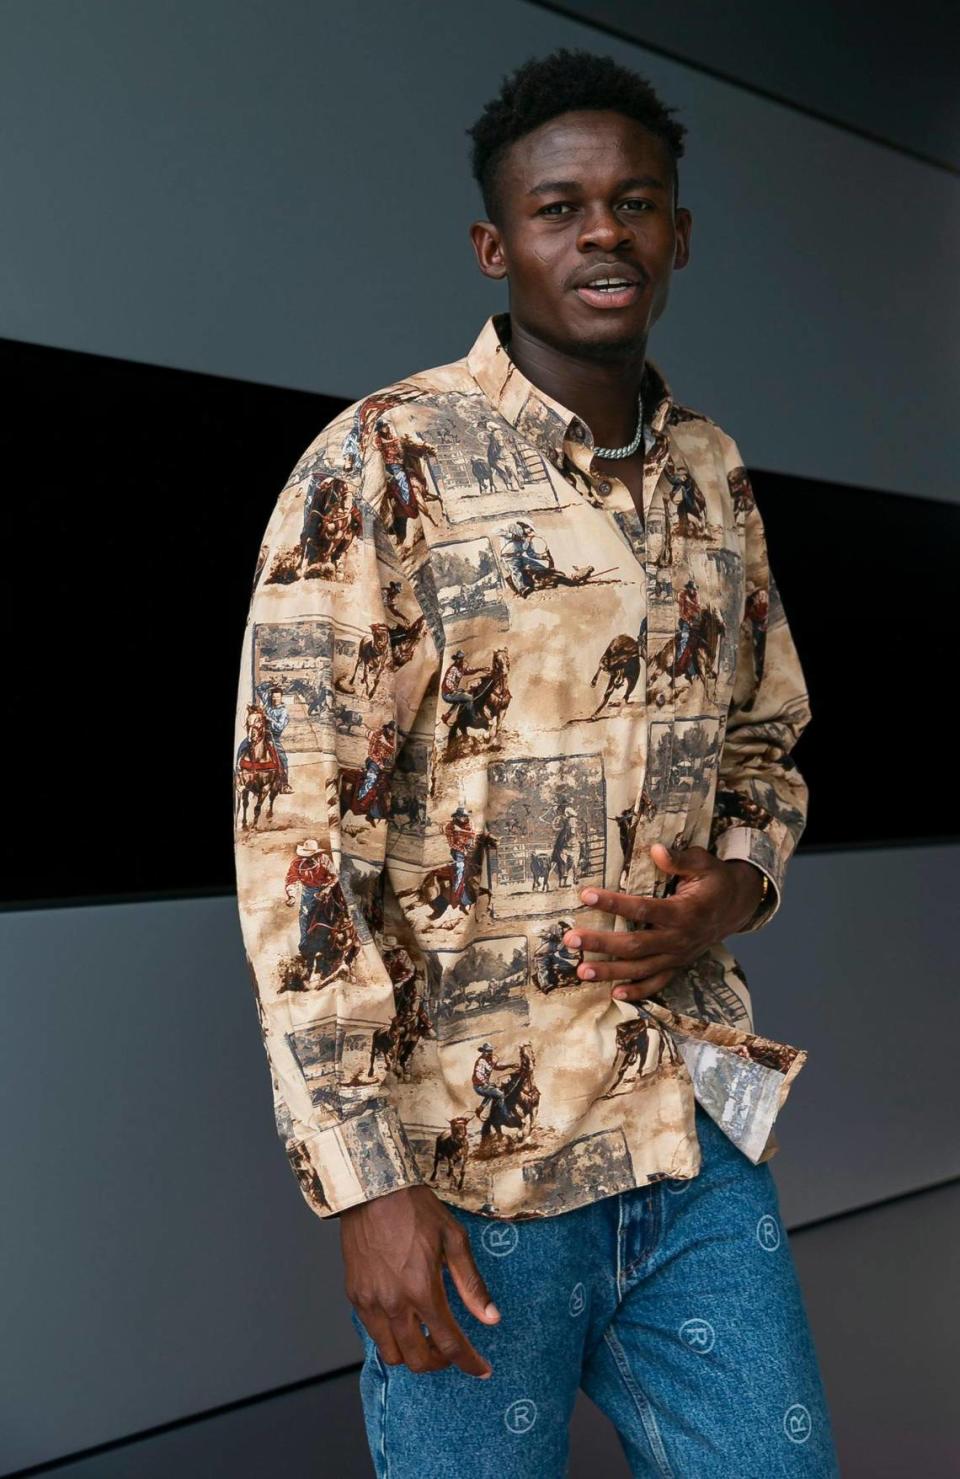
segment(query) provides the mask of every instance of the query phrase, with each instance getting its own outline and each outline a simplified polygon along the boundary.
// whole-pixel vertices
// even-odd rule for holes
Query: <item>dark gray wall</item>
[[[274,1132],[268,1076],[232,898],[11,913],[0,917],[0,957],[6,964],[6,1019],[0,1041],[0,1161],[4,1168],[4,1215],[0,1220],[0,1393],[0,1473],[342,1366],[360,1354],[343,1291],[337,1223],[320,1221],[306,1206]],[[759,1030],[807,1048],[810,1054],[777,1124],[781,1150],[773,1162],[789,1227],[960,1174],[953,1075],[935,1054],[960,1034],[954,935],[957,849],[942,847],[795,857],[778,919],[768,930],[728,941],[751,983]]]
[[[955,1413],[955,1373],[960,1367],[960,1328],[952,1316],[960,1296],[960,1264],[956,1252],[956,1230],[960,1207],[960,1183],[955,1183],[792,1234],[791,1241],[821,1359],[843,1479],[957,1479],[958,1434]],[[373,1471],[366,1442],[356,1373],[334,1375],[223,1413],[212,1414],[58,1468],[60,1479],[257,1479],[280,1473],[284,1479],[370,1479]],[[613,1427],[581,1391],[571,1420],[569,1479],[627,1479],[629,1469]],[[923,1258],[912,1257],[921,1226]]]

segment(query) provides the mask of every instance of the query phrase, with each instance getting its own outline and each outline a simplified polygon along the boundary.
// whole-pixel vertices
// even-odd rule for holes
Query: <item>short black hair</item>
[[[498,169],[509,147],[517,140],[558,115],[575,110],[613,110],[630,117],[664,141],[672,160],[675,202],[679,184],[677,161],[683,155],[686,126],[670,116],[678,110],[665,106],[647,80],[609,57],[578,49],[559,48],[543,58],[531,57],[503,78],[500,92],[487,103],[477,121],[465,131],[471,137],[471,168],[478,185],[488,219],[500,226],[504,214]]]

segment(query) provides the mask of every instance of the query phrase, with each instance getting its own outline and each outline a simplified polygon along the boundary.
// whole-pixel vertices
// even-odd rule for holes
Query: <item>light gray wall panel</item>
[[[338,1229],[307,1209],[274,1131],[269,1081],[232,898],[191,901],[18,912],[0,915],[0,959],[4,960],[6,1021],[0,1044],[0,1156],[4,1169],[4,1214],[0,1222],[0,1327],[0,1473],[334,1368],[356,1357],[356,1342],[342,1288]],[[808,1048],[810,1055],[779,1121],[780,1152],[773,1162],[790,1226],[960,1173],[953,1074],[935,1055],[959,1036],[953,908],[959,852],[951,846],[803,856],[793,859],[781,911],[768,931],[730,939],[754,992],[758,1029]]]
[[[694,213],[691,264],[675,278],[671,306],[650,343],[681,399],[715,417],[737,438],[747,463],[776,470],[948,499],[957,498],[954,406],[958,387],[958,182],[942,172],[520,0],[490,0],[482,7],[431,0],[368,0],[363,6],[234,0],[118,6],[110,0],[6,0],[0,49],[0,157],[6,228],[0,236],[0,335],[356,398],[408,372],[463,355],[489,312],[507,305],[504,292],[479,274],[468,238],[468,224],[483,212],[468,170],[466,128],[512,66],[564,43],[610,54],[646,73],[691,130],[680,195]]]
[[[936,1044],[948,1049],[960,1029],[960,979],[954,921],[960,872],[960,846],[941,845],[800,854],[791,861],[783,904],[775,921],[756,935],[733,936],[728,943],[740,962],[753,994],[757,1031],[807,1048],[809,1055],[777,1124],[781,1150],[773,1160],[786,1222],[792,1227],[960,1174],[955,1085],[949,1059],[937,1060]]]
[[[304,1202],[275,1133],[268,1074],[232,899],[27,912],[0,916],[0,958],[4,963],[6,1018],[0,1049],[0,1097],[4,1206],[0,1226],[0,1329],[0,1472],[91,1445],[337,1366],[353,1357],[355,1339],[340,1280],[338,1228],[321,1224]]]

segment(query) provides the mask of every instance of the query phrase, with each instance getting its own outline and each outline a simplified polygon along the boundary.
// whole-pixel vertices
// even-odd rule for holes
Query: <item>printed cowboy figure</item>
[[[331,534],[335,532],[337,525],[337,516],[343,512],[346,503],[347,485],[340,476],[312,478],[308,496],[305,502],[301,535],[301,542],[304,555],[308,563],[315,563],[322,560],[331,543]]]
[[[675,505],[677,513],[677,526],[684,529],[690,519],[700,521],[705,507],[703,497],[686,467],[678,469],[668,460],[664,468],[664,477],[669,483],[673,494],[679,492],[679,497],[675,499],[671,496],[670,502]]]
[[[341,452],[345,468],[349,473],[359,469],[362,465],[362,454],[360,440],[361,423],[359,409],[354,414],[353,420],[345,435],[341,445]]]
[[[368,751],[365,763],[365,771],[355,796],[355,801],[360,802],[375,786],[385,771],[389,772],[394,764],[396,753],[396,726],[394,720],[388,720],[382,726],[367,731]],[[371,808],[370,816],[374,816]]]
[[[382,587],[385,607],[395,617],[400,625],[389,627],[392,655],[394,649],[406,641],[410,634],[411,624],[409,620],[399,608],[397,603],[403,588],[401,582],[397,580],[391,580],[386,586]]]
[[[300,934],[299,951],[307,966],[307,979],[312,980],[318,975],[325,979],[343,964],[352,960],[359,948],[359,940],[330,856],[313,837],[297,845],[285,876],[286,904],[295,906],[298,886],[300,890],[299,924]]]
[[[316,661],[314,683],[315,695],[309,703],[307,712],[311,717],[317,715],[322,717],[327,716],[332,719],[334,715],[334,690],[327,680],[329,675],[329,663],[327,657],[321,657]]]
[[[592,565],[578,570],[571,577],[556,568],[545,540],[536,534],[534,527],[527,521],[517,520],[497,532],[504,541],[501,547],[501,556],[511,570],[513,584],[521,597],[525,597],[537,588],[537,576],[549,575],[554,582],[569,586],[580,585],[593,569]]]
[[[289,783],[288,760],[281,737],[289,722],[289,714],[283,702],[283,689],[279,686],[265,682],[255,685],[255,692],[267,720],[270,736],[281,772],[282,780],[281,792],[289,794],[293,789]],[[246,737],[239,743],[236,760],[238,765],[250,748],[250,738]]]
[[[354,535],[362,532],[362,516],[357,506],[348,503],[345,490],[329,507],[322,521],[323,544],[319,546],[317,558],[337,564],[349,546]]]
[[[537,984],[542,991],[548,992],[563,984],[578,984],[577,969],[584,959],[583,948],[574,949],[563,942],[563,935],[575,927],[571,920],[564,919],[539,929],[538,933],[541,943],[534,953],[535,968]]]
[[[488,1042],[484,1042],[480,1047],[473,1067],[472,1084],[475,1091],[484,1100],[499,1103],[505,1122],[518,1127],[522,1122],[513,1111],[508,1111],[505,1104],[504,1090],[491,1082],[492,1071],[505,1071],[518,1067],[516,1062],[501,1063],[495,1060],[493,1046]],[[480,1105],[478,1116],[482,1111],[484,1105]]]
[[[388,477],[387,490],[395,511],[391,529],[400,544],[406,539],[407,520],[415,518],[421,507],[407,470],[404,455],[435,456],[435,449],[428,444],[407,438],[402,440],[392,432],[388,422],[382,417],[375,422],[377,442]]]
[[[404,463],[403,445],[399,437],[395,436],[390,429],[389,424],[384,418],[379,418],[375,424],[378,445],[386,470],[396,485],[392,491],[394,503],[400,516],[405,520],[414,517],[418,509],[416,496],[410,483]]]
[[[693,623],[698,620],[701,614],[701,609],[696,581],[691,577],[680,591],[678,598],[678,644],[675,665],[675,672],[680,673],[684,672],[689,661],[699,676],[699,669],[693,647],[687,652]]]
[[[549,571],[551,567],[549,552],[545,541],[535,533],[534,527],[525,521],[514,521],[498,533],[504,542],[501,546],[501,556],[509,567],[519,594],[524,597],[536,588],[535,576]]]
[[[745,605],[745,619],[749,620],[752,640],[756,681],[758,686],[763,676],[768,621],[769,601],[768,590],[759,586],[747,597]],[[743,705],[743,709],[750,709],[755,702],[756,690]]]
[[[572,868],[574,885],[579,881],[584,849],[578,816],[574,808],[568,805],[563,808],[551,855],[551,866],[556,868],[561,883],[565,882],[566,876]]]
[[[487,669],[482,667],[472,668],[465,667],[466,653],[458,648],[453,654],[452,659],[444,674],[441,685],[441,696],[451,706],[442,716],[443,722],[449,726],[455,714],[457,706],[462,706],[466,714],[466,725],[475,728],[487,727],[476,714],[473,704],[473,695],[461,687],[466,677],[486,673]]]
[[[452,860],[454,864],[454,875],[452,891],[452,903],[471,905],[476,901],[466,882],[465,875],[466,860],[468,855],[476,845],[477,835],[470,822],[470,813],[464,806],[458,806],[445,826],[444,834],[450,847]]]
[[[396,937],[386,935],[382,937],[382,955],[392,983],[397,1017],[407,1017],[413,1013],[416,1002],[416,968],[407,950],[402,946],[393,942]]]
[[[510,468],[504,456],[503,446],[497,433],[495,423],[488,423],[489,431],[487,450],[487,460],[491,473],[491,486],[495,476],[499,476],[507,489],[512,489],[514,485],[511,479]]]

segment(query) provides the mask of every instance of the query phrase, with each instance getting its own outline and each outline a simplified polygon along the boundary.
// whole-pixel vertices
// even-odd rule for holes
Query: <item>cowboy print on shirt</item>
[[[584,953],[562,943],[573,926],[626,929],[627,922],[581,902],[587,884],[663,898],[675,884],[651,862],[649,844],[698,845],[755,863],[773,885],[761,928],[777,913],[787,864],[806,823],[807,789],[790,752],[811,715],[803,675],[769,565],[762,522],[736,444],[710,419],[675,402],[657,366],[645,363],[646,457],[642,509],[621,481],[592,467],[592,436],[575,415],[531,384],[509,357],[509,314],[493,315],[464,359],[411,375],[347,407],[308,446],[278,498],[260,551],[243,645],[237,711],[235,835],[239,913],[272,1077],[277,1124],[308,1202],[321,1216],[420,1181],[467,1209],[504,1218],[543,1217],[660,1177],[692,1177],[699,1167],[695,1097],[754,1161],[776,1150],[771,1127],[806,1054],[754,1034],[750,997],[740,965],[720,941],[642,1004],[611,999],[610,984],[576,977]],[[477,1094],[476,1066],[488,1050],[498,1065],[486,1094]],[[263,703],[286,711],[282,754]]]

